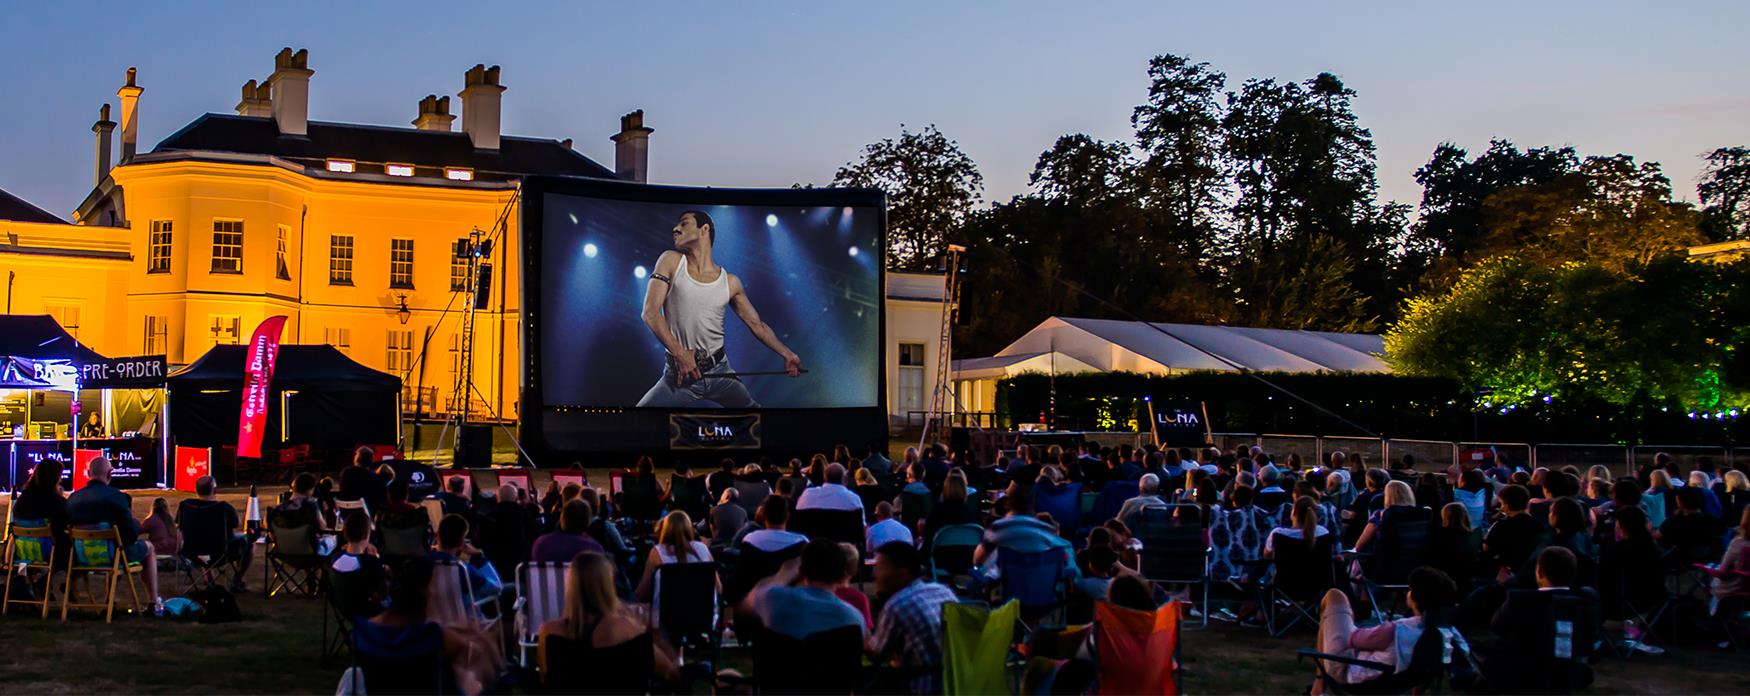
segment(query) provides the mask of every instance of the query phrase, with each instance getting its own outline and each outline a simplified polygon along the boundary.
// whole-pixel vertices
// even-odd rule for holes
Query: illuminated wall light
[[[414,176],[414,168],[412,165],[392,164],[387,164],[385,167],[385,173],[391,176],[409,177]]]
[[[326,169],[331,172],[348,173],[352,173],[356,171],[356,164],[353,160],[329,159],[326,162]]]
[[[474,173],[472,169],[450,167],[452,168],[445,168],[445,177],[450,180],[459,181],[470,181],[474,180]]]

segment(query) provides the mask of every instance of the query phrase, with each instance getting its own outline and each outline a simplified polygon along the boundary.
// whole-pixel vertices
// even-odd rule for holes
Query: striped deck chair
[[[486,604],[497,602],[495,597],[478,601],[474,600],[472,584],[468,573],[461,563],[456,561],[434,561],[432,584],[428,599],[427,612],[428,619],[445,626],[463,626],[471,624],[491,629],[497,622],[497,616],[488,617],[483,610]]]
[[[72,552],[61,600],[61,620],[65,623],[70,607],[105,609],[105,623],[112,622],[118,581],[126,577],[134,611],[141,611],[141,590],[134,578],[143,572],[143,564],[125,559],[119,530],[103,523],[94,528],[73,528],[69,530]],[[105,576],[105,602],[75,603],[71,601],[73,576],[79,573],[98,574]]]
[[[516,601],[515,629],[519,648],[519,661],[526,667],[534,667],[535,650],[538,646],[540,628],[545,622],[560,618],[563,613],[566,576],[569,564],[564,562],[532,562],[519,565],[515,572],[522,593]]]
[[[8,524],[4,555],[6,577],[4,595],[4,601],[0,603],[0,616],[13,604],[41,605],[41,617],[46,619],[51,601],[53,586],[51,559],[54,555],[54,540],[52,530],[47,520],[15,520]],[[44,573],[43,592],[39,599],[14,599],[12,587],[15,578],[22,572],[27,578],[34,570]]]

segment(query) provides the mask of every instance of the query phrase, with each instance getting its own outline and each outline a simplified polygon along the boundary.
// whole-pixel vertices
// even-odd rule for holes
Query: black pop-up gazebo
[[[329,345],[281,345],[272,378],[263,449],[268,451],[301,444],[333,452],[361,444],[391,444],[399,442],[401,379],[359,364]],[[169,429],[179,447],[223,447],[236,445],[244,382],[245,345],[218,345],[191,364],[169,376]]]

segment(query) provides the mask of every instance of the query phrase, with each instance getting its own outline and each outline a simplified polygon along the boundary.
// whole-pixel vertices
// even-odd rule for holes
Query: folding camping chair
[[[326,566],[326,559],[320,552],[318,546],[318,530],[313,524],[271,511],[266,517],[268,544],[265,552],[264,575],[264,596],[270,599],[281,591],[312,598],[317,595],[321,587],[321,577]]]
[[[1205,540],[1201,508],[1195,505],[1172,505],[1163,507],[1142,508],[1137,515],[1137,527],[1133,532],[1142,545],[1139,555],[1140,574],[1151,583],[1162,585],[1184,585],[1188,588],[1201,588],[1202,606],[1200,627],[1207,627],[1209,613],[1210,575],[1213,550]]]
[[[850,694],[861,690],[864,671],[862,665],[863,628],[859,626],[846,626],[840,628],[817,632],[800,639],[762,628],[752,646],[753,680],[760,694]]]
[[[935,500],[934,495],[926,490],[922,492],[902,489],[900,495],[900,513],[901,519],[908,529],[917,529],[919,523],[927,519],[932,511]]]
[[[380,518],[377,529],[381,544],[380,551],[385,561],[392,564],[402,562],[410,558],[424,557],[429,551],[434,527],[430,525],[430,510],[422,509],[416,512],[385,512]]]
[[[1409,589],[1408,578],[1412,570],[1425,564],[1432,525],[1431,519],[1388,519],[1380,527],[1376,546],[1369,552],[1349,552],[1352,556],[1360,560],[1362,569],[1362,584],[1372,606],[1376,620],[1383,622],[1389,619],[1387,607],[1380,601],[1380,597],[1406,596]]]
[[[1260,605],[1264,613],[1267,630],[1278,638],[1303,619],[1317,628],[1322,599],[1326,592],[1336,586],[1335,562],[1332,550],[1336,535],[1328,534],[1318,538],[1310,546],[1301,540],[1284,537],[1273,545],[1273,576],[1269,582],[1260,584]],[[1292,611],[1286,624],[1281,623],[1278,615],[1283,608]]]
[[[431,529],[436,530],[444,516],[443,504],[440,499],[435,497],[428,498],[420,503],[427,516]]]
[[[190,589],[194,590],[219,585],[229,571],[232,580],[241,581],[242,558],[238,554],[252,552],[251,547],[233,544],[232,532],[222,506],[200,508],[186,507],[179,512],[177,523],[184,539],[179,553],[187,563],[184,568]]]
[[[866,539],[863,512],[855,510],[837,510],[817,508],[793,510],[787,528],[810,538],[824,538],[851,544],[862,552]]]
[[[511,485],[532,495],[536,493],[534,486],[531,472],[527,469],[503,469],[497,471],[498,484],[501,486],[506,484]]]
[[[1018,601],[1022,620],[1031,630],[1033,622],[1039,622],[1052,613],[1063,609],[1066,600],[1064,582],[1067,561],[1065,549],[1052,547],[1036,551],[1025,551],[1014,548],[1000,548],[997,552],[997,561],[1001,601]]]
[[[334,502],[336,522],[343,524],[346,516],[351,511],[356,510],[365,513],[367,517],[372,515],[372,511],[368,507],[363,499],[354,500],[336,499]]]
[[[52,529],[46,520],[15,520],[8,523],[4,554],[6,578],[3,598],[0,598],[0,616],[13,604],[35,605],[41,606],[41,617],[46,619],[53,594],[53,570],[52,561],[55,551]],[[36,571],[42,574],[42,593],[38,599],[14,599],[13,584],[16,577],[22,574],[28,580]],[[26,589],[34,594],[34,587]]]
[[[442,625],[451,626],[472,623],[490,630],[497,625],[497,596],[474,599],[472,583],[466,568],[459,561],[435,561],[430,596],[428,600],[428,618]],[[489,607],[492,615],[488,616]]]
[[[551,475],[552,480],[559,485],[562,489],[568,485],[575,484],[581,486],[587,486],[587,474],[585,470],[581,469],[562,469],[560,470],[554,470]]]
[[[517,566],[516,576],[521,592],[514,605],[516,634],[519,650],[519,662],[525,667],[533,667],[533,654],[539,644],[539,631],[544,622],[563,617],[566,576],[569,564],[565,562],[531,562]]]
[[[353,623],[360,619],[360,610],[366,610],[380,588],[371,584],[382,582],[382,576],[367,576],[357,572],[346,573],[336,572],[325,566],[321,577],[324,588],[323,638],[322,661],[325,667],[331,659],[351,650],[351,636]],[[329,624],[331,617],[335,623],[336,631],[330,635]]]
[[[1105,601],[1095,603],[1094,639],[1100,694],[1175,694],[1184,693],[1179,658],[1181,620],[1186,604],[1170,601],[1151,612],[1121,607]]]
[[[1082,490],[1082,483],[1049,484],[1041,483],[1035,486],[1035,508],[1038,512],[1049,514],[1063,534],[1071,535],[1079,528],[1081,517],[1080,495]]]
[[[931,541],[929,560],[932,581],[958,588],[958,584],[954,582],[954,577],[970,575],[974,568],[973,559],[975,550],[982,541],[984,531],[981,526],[974,524],[947,525],[939,530]]]
[[[1021,620],[1022,608],[1019,601],[1011,600],[993,609],[972,604],[952,603],[942,605],[943,645],[943,692],[950,694],[985,694],[1008,693],[1012,691],[1008,682],[1007,661],[1016,636],[1015,626]]]
[[[134,611],[142,610],[141,591],[134,577],[144,571],[141,562],[126,560],[119,530],[102,523],[96,528],[72,528],[68,530],[72,551],[61,599],[61,621],[66,621],[70,607],[104,609],[106,624],[112,621],[116,595],[116,585],[121,578],[126,577]],[[73,577],[80,573],[103,576],[105,585],[104,602],[75,603],[71,601]]]
[[[703,647],[711,650],[713,664],[721,664],[722,622],[717,588],[718,566],[715,562],[665,563],[656,569],[654,577],[653,607],[657,625],[662,633],[677,650],[685,651],[688,647]]]

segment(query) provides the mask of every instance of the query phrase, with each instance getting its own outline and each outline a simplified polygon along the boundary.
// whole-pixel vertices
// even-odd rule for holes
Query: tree
[[[1608,157],[1592,156],[1581,162],[1577,170],[1543,184],[1505,189],[1485,199],[1483,214],[1485,236],[1477,252],[1486,255],[1511,254],[1553,265],[1574,261],[1595,262],[1618,270],[1631,263],[1646,264],[1659,255],[1701,242],[1697,215],[1688,204],[1672,201],[1670,183],[1657,163],[1636,163],[1632,156],[1620,154]]]
[[[1222,226],[1222,198],[1229,185],[1220,160],[1222,142],[1220,100],[1227,76],[1206,63],[1195,63],[1178,55],[1162,54],[1150,60],[1148,101],[1133,110],[1131,122],[1144,157],[1137,172],[1144,203],[1152,217],[1152,227],[1189,257],[1201,257],[1210,250]]]
[[[1701,227],[1706,237],[1712,241],[1750,238],[1750,147],[1738,146],[1718,148],[1704,158],[1707,164],[1698,187],[1698,196],[1703,207]]]
[[[1133,200],[1131,171],[1135,167],[1128,150],[1123,144],[1097,141],[1084,133],[1061,136],[1051,149],[1041,154],[1028,182],[1040,196],[1078,207],[1102,204],[1121,199]]]
[[[1472,160],[1464,149],[1450,143],[1442,143],[1436,147],[1429,161],[1415,172],[1415,179],[1423,188],[1420,222],[1413,227],[1411,247],[1431,257],[1442,256],[1461,261],[1479,246],[1486,235],[1483,217],[1485,201],[1491,196],[1510,188],[1548,184],[1579,169],[1579,160],[1572,147],[1555,148],[1543,147],[1522,151],[1508,140],[1491,140],[1487,151]]]
[[[840,168],[833,179],[833,186],[878,188],[887,194],[888,266],[900,270],[922,270],[930,267],[942,252],[941,244],[945,234],[962,222],[982,193],[983,180],[972,159],[933,125],[914,133],[903,127],[898,139],[885,139],[866,146],[860,158]]]

